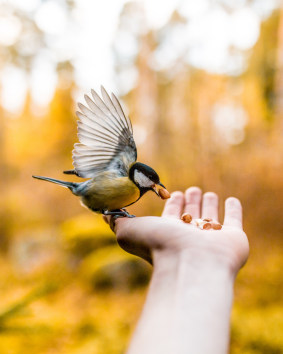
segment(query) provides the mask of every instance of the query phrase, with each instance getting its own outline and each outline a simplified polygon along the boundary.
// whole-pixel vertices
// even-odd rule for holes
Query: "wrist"
[[[158,273],[161,277],[174,276],[182,269],[190,273],[192,278],[202,275],[206,275],[210,277],[216,275],[224,279],[229,279],[234,282],[237,272],[230,259],[225,256],[216,256],[208,252],[200,252],[199,249],[195,251],[191,249],[175,250],[161,249],[163,250],[154,250],[152,254],[153,262],[153,273]]]
[[[152,277],[150,293],[157,297],[159,302],[166,297],[168,310],[168,332],[173,339],[172,343],[181,343],[189,348],[197,348],[194,352],[206,354],[211,353],[227,353],[229,342],[229,329],[230,315],[233,299],[234,274],[229,267],[224,267],[223,264],[215,261],[207,262],[190,257],[184,252],[173,256],[157,252],[154,256],[154,268]],[[173,347],[168,352],[182,353],[181,348]]]

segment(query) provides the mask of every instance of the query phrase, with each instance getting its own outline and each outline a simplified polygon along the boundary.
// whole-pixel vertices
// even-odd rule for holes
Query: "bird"
[[[117,97],[112,92],[111,97],[101,85],[101,97],[92,88],[91,97],[84,95],[87,106],[78,102],[79,111],[75,112],[78,118],[77,125],[79,143],[75,143],[72,153],[74,169],[63,171],[63,173],[80,177],[88,180],[79,183],[64,181],[48,177],[33,175],[33,178],[54,183],[67,188],[76,196],[80,197],[81,203],[93,212],[116,217],[135,217],[129,214],[125,208],[135,203],[148,191],[153,191],[161,198],[156,186],[162,187],[163,191],[167,189],[160,181],[159,176],[155,170],[146,164],[137,161],[137,150],[133,134],[133,128],[130,118],[125,114]]]

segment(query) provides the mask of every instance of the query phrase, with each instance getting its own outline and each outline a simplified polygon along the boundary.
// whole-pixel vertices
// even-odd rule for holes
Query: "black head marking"
[[[135,171],[137,171],[141,172],[152,181],[156,184],[160,182],[159,176],[158,175],[154,169],[147,165],[139,162],[136,162],[136,163],[132,165],[129,171],[129,177],[133,182],[134,180],[134,175]]]

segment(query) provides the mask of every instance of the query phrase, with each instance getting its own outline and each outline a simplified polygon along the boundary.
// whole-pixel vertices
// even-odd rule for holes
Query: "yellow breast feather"
[[[133,203],[138,200],[140,196],[140,192],[137,186],[127,177],[121,177],[105,176],[106,172],[102,174],[104,175],[99,178],[95,178],[92,182],[88,191],[85,196],[82,197],[82,201],[84,205],[85,205],[93,211],[112,210],[120,209],[129,205]]]

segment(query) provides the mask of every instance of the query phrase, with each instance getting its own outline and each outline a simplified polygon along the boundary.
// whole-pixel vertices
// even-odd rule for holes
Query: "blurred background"
[[[1,195],[0,218],[0,299],[0,354],[50,354],[123,353],[142,308],[150,275],[150,267],[144,262],[120,250],[113,235],[98,216],[81,207],[77,199],[68,191],[55,185],[33,180],[31,174],[67,179],[61,171],[72,168],[71,151],[76,140],[76,102],[93,88],[99,90],[101,84],[121,98],[133,122],[140,160],[154,167],[169,190],[185,190],[188,186],[197,185],[205,191],[213,190],[219,194],[221,203],[231,194],[241,199],[244,207],[244,222],[251,246],[250,260],[238,277],[232,319],[231,354],[261,353],[272,354],[283,353],[283,276],[283,209],[283,6],[276,0],[146,0],[142,1],[112,0],[97,1],[85,0],[0,0],[0,185]],[[129,211],[137,215],[160,215],[164,202],[149,193]]]

